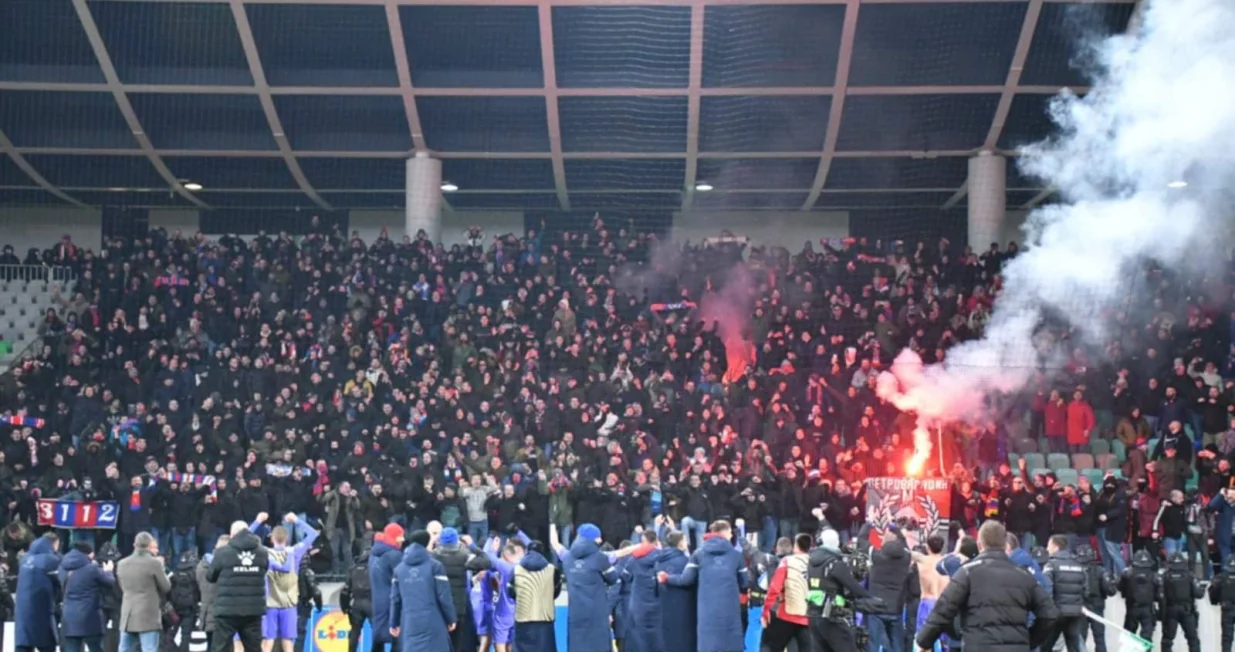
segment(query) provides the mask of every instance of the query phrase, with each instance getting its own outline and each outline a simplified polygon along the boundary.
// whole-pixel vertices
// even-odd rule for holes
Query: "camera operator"
[[[880,647],[889,652],[901,652],[904,641],[904,627],[901,615],[905,605],[911,558],[906,540],[900,528],[894,525],[889,527],[883,536],[881,547],[871,552],[868,586],[871,594],[883,601],[887,607],[886,611],[868,612],[865,623],[870,634],[872,649]]]
[[[841,550],[839,534],[833,528],[821,531],[819,545],[810,554],[807,575],[807,613],[811,621],[811,629],[815,652],[857,652],[854,618],[855,610],[850,601],[864,600],[869,602],[867,611],[883,611],[885,607],[859,584]]]

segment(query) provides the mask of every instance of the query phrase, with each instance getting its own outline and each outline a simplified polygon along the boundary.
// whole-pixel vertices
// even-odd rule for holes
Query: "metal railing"
[[[0,283],[22,282],[27,283],[62,283],[67,285],[76,281],[77,276],[76,269],[66,266],[41,265],[0,265]]]

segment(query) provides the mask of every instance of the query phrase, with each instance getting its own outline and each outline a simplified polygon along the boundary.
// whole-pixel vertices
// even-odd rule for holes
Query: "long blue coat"
[[[625,652],[667,652],[663,634],[662,610],[660,602],[662,588],[657,579],[658,562],[665,550],[641,550],[626,559],[622,581],[624,587],[628,587],[625,640]],[[675,623],[677,627],[692,626],[693,623]]]
[[[58,590],[58,581],[54,575],[60,564],[60,556],[54,551],[52,543],[49,539],[38,537],[32,544],[20,564],[15,603],[15,647],[55,647],[57,643],[57,625],[54,614]]]
[[[695,586],[677,586],[667,584],[660,587],[660,605],[664,648],[668,651],[686,650],[693,651],[697,649],[696,644],[697,600]],[[674,548],[665,548],[661,552],[655,568],[658,573],[662,571],[672,576],[681,575],[687,566],[689,559],[686,553]]]
[[[445,568],[442,563],[432,557],[424,547],[413,543],[403,554],[401,563],[396,567],[390,589],[389,622],[398,624],[400,631],[397,652],[452,652],[448,626],[458,621]]]
[[[606,554],[602,553],[594,540],[577,539],[561,558],[563,572],[566,579],[570,601],[568,612],[568,634],[567,649],[571,652],[612,652],[608,587],[618,581],[617,573]]]
[[[115,591],[116,580],[113,573],[103,571],[86,554],[74,549],[66,554],[59,567],[59,580],[64,597],[62,616],[62,634],[67,637],[84,637],[101,636],[105,633],[106,623],[102,612],[103,596]]]
[[[610,607],[613,618],[613,627],[614,637],[618,639],[625,639],[628,622],[628,613],[629,587],[625,577],[625,569],[630,557],[623,557],[614,564],[618,579],[617,583],[609,587],[608,591]]]
[[[369,570],[373,609],[372,626],[374,640],[379,643],[392,642],[389,631],[391,624],[389,617],[389,603],[391,599],[391,586],[396,568],[402,560],[403,554],[399,549],[382,541],[375,541],[369,556]]]
[[[745,648],[745,633],[742,626],[741,592],[749,586],[749,575],[743,554],[724,537],[708,536],[679,575],[670,576],[669,583],[676,586],[697,585],[697,622],[698,652],[743,652]]]

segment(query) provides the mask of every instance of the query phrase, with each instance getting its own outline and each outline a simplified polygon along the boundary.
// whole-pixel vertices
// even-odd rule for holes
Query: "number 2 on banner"
[[[108,502],[99,504],[99,510],[97,518],[97,526],[105,528],[113,528],[116,526],[117,512],[117,504]]]

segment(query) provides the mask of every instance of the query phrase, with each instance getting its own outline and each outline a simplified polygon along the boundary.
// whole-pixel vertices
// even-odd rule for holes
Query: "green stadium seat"
[[[1109,470],[1112,476],[1123,480],[1124,476],[1120,467],[1116,467]]]
[[[1072,468],[1079,470],[1092,469],[1096,467],[1094,456],[1087,453],[1076,453],[1071,456]]]
[[[1090,442],[1090,453],[1096,458],[1111,452],[1110,442],[1105,439],[1095,439]]]
[[[1109,454],[1098,456],[1095,460],[1095,467],[1105,470],[1120,468],[1120,463],[1117,457],[1113,454]]]
[[[1067,453],[1053,453],[1047,456],[1047,466],[1054,468],[1071,468],[1071,461]]]
[[[1031,477],[1039,475],[1045,475],[1051,471],[1051,469],[1044,467],[1035,467],[1030,470]]]
[[[1045,467],[1047,466],[1045,458],[1041,453],[1030,453],[1023,456],[1025,457],[1027,468],[1035,469]]]
[[[10,342],[4,340],[0,340],[0,356],[8,355],[12,350]]]
[[[1149,440],[1148,445],[1148,455],[1152,456],[1154,452],[1157,447],[1159,440],[1158,438],[1154,438]]]
[[[1009,464],[1012,469],[1016,469],[1018,466],[1018,461],[1021,456],[1017,453],[1013,452],[1008,454],[1008,458]]]
[[[1111,447],[1111,451],[1116,457],[1120,463],[1121,463],[1127,459],[1126,447],[1122,440],[1115,439],[1110,442]]]
[[[1189,478],[1186,482],[1185,488],[1189,491],[1194,490],[1198,488],[1199,484],[1200,475],[1198,471],[1194,469],[1191,474]]]
[[[1185,424],[1184,429],[1185,433],[1194,441],[1198,440],[1197,439],[1190,424]]]
[[[1076,485],[1079,480],[1079,475],[1077,471],[1073,469],[1065,467],[1057,467],[1053,469],[1056,475],[1058,485],[1063,486],[1072,485]]]
[[[1082,470],[1082,475],[1087,478],[1094,487],[1101,487],[1105,474],[1105,473],[1102,469],[1092,468],[1087,468]]]
[[[1038,452],[1038,444],[1036,440],[1027,438],[1013,440],[1013,449],[1017,452],[1022,454],[1029,453],[1034,453]]]

